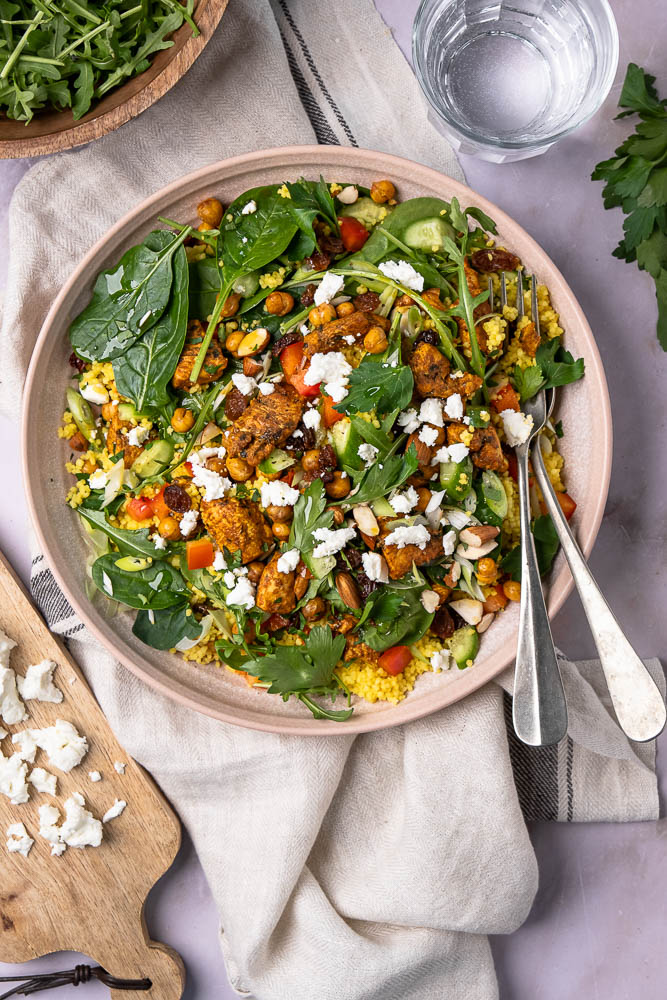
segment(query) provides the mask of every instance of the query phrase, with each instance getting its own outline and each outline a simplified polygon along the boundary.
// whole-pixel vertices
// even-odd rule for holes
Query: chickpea
[[[265,304],[266,311],[271,315],[284,316],[291,312],[294,306],[295,299],[290,293],[283,291],[275,290],[268,295]]]
[[[214,229],[218,227],[222,219],[223,211],[222,203],[216,198],[210,197],[200,202],[197,207],[197,214],[202,221],[210,229]]]
[[[336,310],[329,302],[313,308],[309,311],[308,318],[310,322],[313,326],[320,326],[332,321],[336,318]]]
[[[515,602],[521,601],[521,584],[516,581],[508,580],[503,583],[503,591],[508,600]]]
[[[343,524],[344,518],[344,514],[341,508],[337,506],[327,508],[333,512],[333,521],[334,525],[338,527]]]
[[[158,531],[161,537],[170,540],[175,540],[180,538],[179,522],[173,516],[168,516],[159,521]]]
[[[202,232],[207,232],[211,231],[211,227],[207,224],[202,222],[197,228],[197,231]]]
[[[272,522],[290,522],[293,518],[293,508],[288,505],[283,506],[271,505],[266,508],[266,513]]]
[[[181,433],[187,433],[193,426],[195,422],[195,418],[192,411],[183,407],[179,407],[175,410],[171,420],[171,425],[174,431]]]
[[[478,580],[481,584],[488,585],[493,584],[497,577],[497,566],[495,561],[489,557],[482,557],[477,563],[477,574]]]
[[[112,404],[111,402],[107,402],[102,406],[101,411],[101,415],[104,421],[110,422],[112,420],[114,411],[117,407]]]
[[[252,466],[243,459],[239,457],[228,457],[226,461],[227,470],[232,479],[239,482],[245,482],[254,475],[254,470]]]
[[[322,617],[326,608],[324,600],[318,596],[308,601],[302,609],[302,613],[306,621],[313,621]]]
[[[351,482],[349,476],[338,470],[333,473],[333,480],[325,485],[325,490],[327,495],[335,499],[341,499],[349,494],[351,487]]]
[[[319,465],[320,453],[320,449],[311,449],[313,450],[306,451],[301,460],[302,467],[305,472],[317,472]]]
[[[227,468],[225,460],[214,456],[206,461],[206,467],[220,475],[226,475],[227,471]]]
[[[422,293],[422,298],[433,308],[439,310],[444,310],[445,307],[440,298],[440,289],[436,288],[429,288]]]
[[[368,331],[364,337],[363,344],[365,350],[371,354],[381,354],[387,349],[388,343],[385,331],[380,326],[372,326]]]
[[[264,569],[264,564],[259,561],[254,561],[249,563],[247,567],[248,571],[248,578],[251,583],[256,584],[259,582]]]
[[[419,499],[415,509],[419,513],[423,512],[426,508],[431,498],[431,491],[425,487],[420,487],[417,491]]]
[[[339,304],[336,308],[336,314],[338,318],[341,318],[349,315],[355,311],[355,306],[351,301],[347,301]]]
[[[370,195],[373,201],[378,204],[382,204],[394,198],[396,194],[396,189],[394,185],[391,181],[385,179],[373,183],[370,190]]]
[[[290,532],[290,525],[283,522],[277,522],[272,525],[272,532],[275,538],[281,541],[285,541],[289,538]]]
[[[240,293],[231,293],[226,299],[221,309],[220,316],[223,319],[229,318],[237,314],[240,305],[241,297]]]
[[[242,331],[234,331],[226,337],[225,343],[225,347],[232,355],[236,352],[245,335]]]

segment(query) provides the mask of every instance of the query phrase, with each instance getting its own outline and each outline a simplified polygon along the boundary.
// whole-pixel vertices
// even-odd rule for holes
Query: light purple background
[[[588,180],[595,162],[608,157],[628,132],[628,123],[612,121],[626,65],[633,60],[657,75],[662,95],[667,96],[664,52],[667,47],[667,5],[661,0],[612,0],[621,38],[620,70],[607,102],[591,122],[540,158],[502,166],[462,158],[468,184],[516,218],[548,252],[574,289],[597,337],[611,391],[615,438],[613,475],[606,513],[591,563],[632,642],[643,656],[663,655],[667,637],[667,588],[664,571],[667,506],[664,460],[667,358],[655,340],[656,305],[650,277],[610,256],[621,232],[621,213],[603,211],[599,185]],[[665,1000],[667,975],[667,872],[664,843],[667,826],[663,822],[607,826],[534,824],[530,832],[540,864],[540,890],[528,922],[512,936],[493,940],[502,1000]],[[200,1000],[237,996],[228,986],[217,940],[217,916],[197,858],[187,839],[175,864],[151,894],[146,915],[151,935],[179,950],[189,971],[185,997]],[[27,581],[29,563],[19,457],[17,422],[0,422],[4,471],[0,510],[0,546]],[[555,621],[555,640],[575,659],[596,653],[575,596],[570,599]],[[409,54],[411,24],[419,0],[375,0],[405,54]],[[0,246],[6,247],[6,211],[14,185],[30,164],[26,161],[0,161]],[[16,967],[0,965],[0,975],[71,967],[79,957],[61,955]],[[81,991],[71,988],[53,995],[80,1000]],[[85,996],[106,996],[105,989],[91,984]],[[6,256],[0,253],[0,288],[4,287]],[[659,767],[663,795],[667,784],[667,769]]]

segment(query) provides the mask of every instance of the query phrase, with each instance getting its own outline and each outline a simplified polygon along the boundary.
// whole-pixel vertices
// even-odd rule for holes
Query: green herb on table
[[[648,271],[655,283],[658,309],[657,336],[663,350],[667,350],[667,101],[660,99],[654,85],[655,78],[633,63],[629,63],[618,106],[627,109],[616,117],[621,118],[637,113],[639,120],[634,132],[617,148],[613,157],[597,164],[591,179],[604,181],[603,197],[605,208],[621,207],[626,217],[623,224],[624,236],[612,255],[628,262],[636,261],[639,268]]]

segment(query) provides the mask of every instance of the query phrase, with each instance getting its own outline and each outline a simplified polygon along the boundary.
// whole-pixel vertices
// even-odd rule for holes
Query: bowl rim
[[[341,736],[385,729],[429,715],[468,696],[505,670],[514,660],[509,641],[452,684],[444,684],[427,699],[410,701],[409,695],[401,705],[401,717],[391,722],[391,711],[352,716],[350,721],[333,726],[329,721],[270,716],[260,711],[228,709],[206,694],[198,694],[172,677],[163,677],[146,659],[143,666],[124,653],[88,618],[86,599],[77,597],[64,579],[56,560],[51,557],[48,540],[40,522],[33,483],[39,479],[39,470],[33,469],[29,460],[29,427],[39,396],[40,359],[50,341],[52,328],[62,307],[91,262],[104,252],[107,244],[132,232],[139,216],[150,217],[152,207],[180,192],[182,188],[200,182],[222,170],[251,169],[272,158],[282,169],[305,168],[310,158],[327,169],[340,167],[342,159],[349,158],[360,165],[377,170],[378,158],[390,174],[393,165],[397,174],[409,167],[411,179],[433,190],[447,186],[447,197],[467,198],[493,218],[501,231],[519,234],[532,255],[548,262],[552,280],[558,280],[560,301],[567,297],[590,353],[586,373],[597,381],[602,408],[598,416],[599,441],[596,500],[586,519],[578,527],[578,542],[585,555],[589,554],[596,539],[605,508],[611,472],[612,446],[611,411],[608,388],[600,354],[581,306],[559,270],[533,238],[504,211],[463,184],[434,169],[402,157],[368,149],[305,145],[264,149],[215,162],[179,178],[142,201],[124,215],[89,249],[58,293],[45,318],[33,350],[24,386],[21,434],[21,457],[26,497],[31,521],[44,557],[64,595],[89,630],[116,659],[147,684],[179,704],[219,720],[252,729],[289,735],[316,735]],[[550,619],[558,612],[574,587],[568,568],[564,565],[549,586],[547,602]]]

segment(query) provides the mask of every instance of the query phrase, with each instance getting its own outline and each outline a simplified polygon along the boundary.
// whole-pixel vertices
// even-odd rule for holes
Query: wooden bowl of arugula
[[[40,0],[8,0],[3,6],[3,30],[0,36],[0,158],[28,157],[53,153],[78,146],[111,132],[148,108],[163,95],[184,75],[210,40],[229,0],[111,0],[102,7],[85,0]]]

